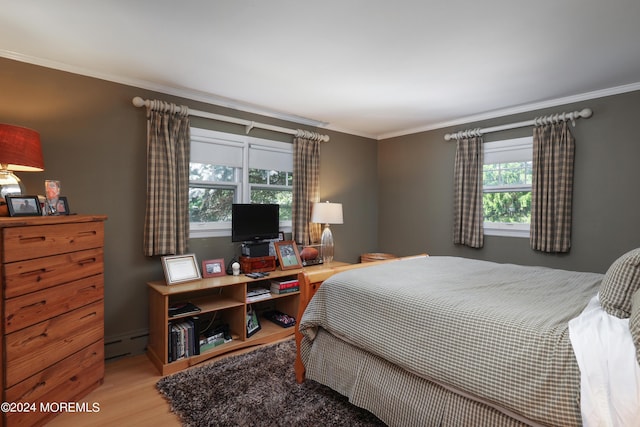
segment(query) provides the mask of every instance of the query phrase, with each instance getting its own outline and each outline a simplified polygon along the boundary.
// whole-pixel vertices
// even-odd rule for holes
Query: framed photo
[[[283,241],[281,242],[275,242],[276,251],[280,266],[281,269],[284,270],[293,269],[302,267],[301,261],[297,246],[295,241]]]
[[[7,195],[5,197],[8,209],[9,215],[13,217],[16,216],[43,216],[38,196]]]
[[[258,316],[256,312],[250,304],[247,309],[246,320],[247,338],[251,336],[257,332],[261,329],[261,327]]]
[[[167,285],[199,279],[201,278],[200,271],[196,259],[195,254],[185,254],[187,255],[167,256],[162,257],[162,263]]]
[[[67,197],[65,196],[60,196],[56,204],[56,214],[59,215],[69,215],[70,213]]]
[[[212,260],[206,260],[202,262],[202,273],[204,278],[217,277],[226,275],[224,259],[216,259]]]

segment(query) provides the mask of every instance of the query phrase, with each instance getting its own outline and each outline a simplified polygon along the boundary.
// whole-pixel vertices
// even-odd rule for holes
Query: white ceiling
[[[393,136],[610,94],[640,89],[640,0],[542,0],[525,2],[517,0],[318,0],[184,0],[0,0],[0,56],[14,59],[278,117],[311,119],[330,129],[376,138]]]

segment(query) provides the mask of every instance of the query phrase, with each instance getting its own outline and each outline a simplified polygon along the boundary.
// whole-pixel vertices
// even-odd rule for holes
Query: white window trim
[[[495,157],[495,163],[500,162],[507,162],[512,160],[500,158],[503,152],[507,152],[522,149],[533,145],[533,136],[526,136],[528,137],[517,138],[486,143],[485,142],[484,163],[487,164],[487,157],[491,158]],[[504,223],[500,223],[484,221],[483,225],[484,231],[484,235],[492,236],[530,238],[530,224]],[[499,189],[508,189],[514,191],[529,190],[529,187],[523,188],[519,186],[506,186]],[[482,192],[490,192],[495,190],[492,188]],[[531,159],[533,154],[531,150]]]
[[[512,237],[529,238],[530,234],[530,224],[501,223],[488,222],[486,220],[483,225],[484,229],[484,235],[493,236]]]
[[[242,175],[241,182],[236,183],[236,194],[238,198],[237,203],[249,203],[250,191],[251,184],[249,182],[249,150],[251,146],[263,149],[289,153],[293,153],[293,144],[257,138],[243,135],[233,134],[199,128],[190,128],[191,138],[201,142],[214,141],[218,144],[227,144],[235,146],[241,145],[243,160]],[[190,223],[189,238],[226,237],[231,237],[231,221],[226,222],[208,223]],[[286,233],[290,233],[292,229],[291,221],[280,221],[280,230]],[[252,186],[258,186],[256,183]]]

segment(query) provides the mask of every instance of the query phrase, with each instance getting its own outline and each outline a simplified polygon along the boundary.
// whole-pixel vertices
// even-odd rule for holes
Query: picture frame
[[[165,256],[161,257],[166,283],[168,285],[200,279],[201,277],[195,254],[187,254],[183,255],[179,255]]]
[[[286,270],[300,268],[302,267],[302,265],[296,241],[289,241],[275,242],[275,246],[277,255],[281,270]]]
[[[56,214],[59,215],[69,215],[70,211],[68,201],[66,196],[60,196],[58,199],[56,206]]]
[[[247,338],[252,336],[261,329],[261,325],[256,311],[255,311],[251,305],[247,306],[246,323],[246,334]]]
[[[6,195],[5,198],[7,205],[9,216],[13,217],[28,216],[42,216],[42,210],[38,196],[22,195]]]
[[[202,261],[202,272],[203,278],[217,277],[226,275],[225,267],[225,263],[223,258],[218,259],[206,260]]]

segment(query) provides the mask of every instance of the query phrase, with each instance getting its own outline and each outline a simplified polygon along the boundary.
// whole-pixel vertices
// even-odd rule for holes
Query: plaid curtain
[[[454,244],[460,244],[475,248],[483,248],[483,238],[484,234],[483,225],[483,191],[482,187],[483,171],[483,137],[473,137],[471,138],[458,140],[454,168]]]
[[[292,232],[293,238],[297,243],[306,245],[319,241],[321,234],[321,224],[310,223],[312,204],[319,201],[320,194],[319,187],[320,165],[320,141],[296,137],[294,141],[293,178],[292,223]]]
[[[147,191],[144,236],[144,256],[175,254],[182,254],[186,252],[189,229],[188,197],[190,145],[190,124],[187,107],[182,107],[160,101],[151,101],[147,109]]]
[[[532,249],[544,252],[568,252],[570,248],[572,209],[572,196],[575,141],[566,122],[556,124],[550,124],[534,127],[533,136],[533,169],[530,244]]]

